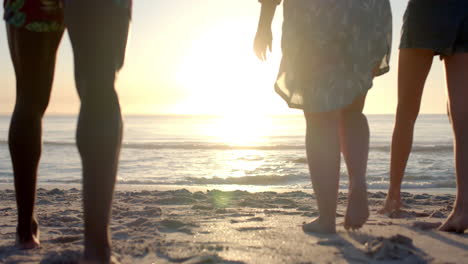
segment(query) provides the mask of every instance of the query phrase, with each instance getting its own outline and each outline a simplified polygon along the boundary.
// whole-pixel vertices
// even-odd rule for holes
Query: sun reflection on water
[[[221,190],[224,192],[237,191],[245,191],[254,193],[255,192],[264,192],[271,191],[271,187],[267,186],[246,185],[245,185],[214,185],[216,186],[212,186],[211,185],[212,189],[216,189]]]
[[[271,117],[267,117],[254,115],[239,114],[237,115],[227,115],[217,118],[210,126],[206,128],[205,134],[210,136],[212,140],[227,147],[227,149],[217,153],[215,162],[222,165],[211,175],[220,179],[235,178],[239,178],[242,183],[242,177],[247,177],[253,175],[257,175],[260,168],[265,165],[267,154],[265,150],[258,147],[271,144],[269,136],[273,127]],[[231,184],[218,186],[224,191],[242,189],[249,191],[258,191],[256,187],[252,186],[232,185]]]
[[[228,177],[237,177],[235,178],[250,176],[248,175],[256,174],[255,171],[262,166],[265,162],[265,155],[264,151],[254,150],[233,150],[229,151],[224,151],[220,152],[217,156],[217,162],[221,164],[219,171],[215,172],[216,176],[225,179]]]
[[[271,135],[272,121],[270,117],[257,115],[246,113],[241,114],[230,114],[222,116],[207,129],[206,133],[214,138],[215,141],[226,144],[226,145],[236,147],[254,148],[259,145],[268,144],[269,140],[267,135]]]

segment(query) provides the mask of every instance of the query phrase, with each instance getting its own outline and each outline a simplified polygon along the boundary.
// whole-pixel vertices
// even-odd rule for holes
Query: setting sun
[[[251,146],[265,143],[268,139],[266,138],[272,128],[271,118],[267,116],[255,115],[249,115],[242,113],[236,114],[227,114],[220,117],[217,121],[212,123],[203,133],[212,137],[217,141],[233,146]]]
[[[274,58],[268,63],[261,63],[254,55],[252,49],[253,33],[247,30],[248,26],[240,20],[233,20],[218,23],[194,40],[190,47],[183,56],[178,69],[177,80],[189,95],[189,102],[184,102],[182,107],[188,111],[192,108],[204,112],[209,112],[219,114],[226,114],[232,116],[249,114],[253,112],[264,113],[272,108],[275,101],[270,99],[273,92],[273,83],[275,78],[277,65]]]

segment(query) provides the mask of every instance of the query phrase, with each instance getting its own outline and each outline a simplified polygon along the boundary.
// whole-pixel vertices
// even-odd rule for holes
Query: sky
[[[134,0],[134,6],[132,24],[124,68],[119,74],[116,86],[120,97],[124,114],[210,114],[219,115],[272,114],[300,114],[300,110],[291,110],[273,90],[273,86],[281,56],[280,43],[282,16],[282,8],[278,9],[274,24],[274,37],[273,52],[266,64],[257,60],[252,50],[253,39],[256,29],[260,6],[256,0]],[[390,73],[376,79],[366,102],[365,112],[369,114],[393,114],[396,108],[397,96],[397,55],[402,18],[408,0],[391,0],[394,20],[394,39]],[[73,57],[67,34],[60,45],[51,100],[47,114],[73,114],[78,112],[79,102],[74,85],[73,72]],[[9,114],[13,111],[15,96],[15,80],[8,49],[5,30],[3,25],[0,31],[0,113]],[[421,113],[445,113],[446,94],[443,66],[439,59],[435,58],[432,70],[427,82],[421,109]]]

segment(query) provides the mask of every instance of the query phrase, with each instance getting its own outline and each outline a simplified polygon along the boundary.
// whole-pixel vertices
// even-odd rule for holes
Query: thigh
[[[413,105],[419,109],[419,107],[424,87],[429,71],[430,71],[435,53],[431,50],[427,49],[400,49],[399,57],[398,76],[398,101],[399,105]]]
[[[17,82],[17,95],[20,97],[30,97],[33,99],[38,99],[49,96],[53,78],[57,50],[63,34],[63,30],[52,32],[35,32],[22,28],[18,28],[7,23],[7,35],[11,58],[13,63]]]
[[[323,112],[304,112],[305,119],[306,119],[307,128],[326,129],[334,127],[338,128],[338,127],[340,120],[340,112],[338,109],[337,111]]]
[[[354,113],[362,113],[363,110],[365,105],[365,102],[367,95],[368,94],[364,94],[366,95],[360,96],[353,101],[352,103],[341,110],[341,114]]]
[[[65,2],[65,23],[67,27],[72,45],[75,59],[75,71],[78,84],[80,79],[84,78],[88,81],[99,80],[103,80],[114,83],[115,73],[123,66],[127,41],[130,19],[130,11],[129,7],[117,5],[115,0],[103,0],[99,1],[87,0],[69,0]]]
[[[452,118],[456,118],[458,114],[462,114],[466,117],[468,113],[468,109],[466,106],[468,95],[468,53],[459,53],[445,58],[446,76],[449,99],[449,103],[450,111]]]

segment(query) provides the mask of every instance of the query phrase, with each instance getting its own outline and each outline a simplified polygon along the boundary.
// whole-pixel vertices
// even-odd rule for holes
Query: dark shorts
[[[4,0],[4,20],[9,24],[19,28],[24,28],[31,31],[38,32],[54,32],[64,30],[65,26],[64,19],[64,0]],[[131,10],[131,0],[112,0],[115,4]]]
[[[464,53],[468,52],[468,0],[410,0],[404,16],[400,48],[430,49],[434,51],[436,55],[449,56],[458,53]]]

